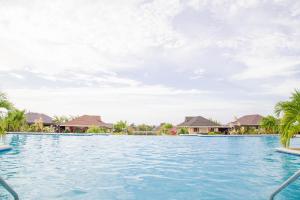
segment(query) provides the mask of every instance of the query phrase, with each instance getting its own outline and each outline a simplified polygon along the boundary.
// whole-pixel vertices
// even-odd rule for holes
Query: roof
[[[212,120],[207,119],[201,116],[193,116],[195,117],[188,116],[190,117],[186,117],[184,122],[178,125],[178,126],[185,127],[196,127],[200,126],[209,127],[217,127],[221,126],[221,125],[217,123],[212,121]]]
[[[233,125],[237,125],[241,126],[246,125],[260,125],[260,121],[262,120],[263,116],[256,114],[252,115],[246,115],[237,119],[236,121],[230,123]]]
[[[62,125],[63,126],[81,127],[89,127],[96,126],[101,127],[112,128],[112,124],[105,123],[102,121],[100,116],[88,115],[84,115],[82,116],[81,116],[69,121]]]
[[[25,114],[26,118],[26,122],[30,124],[32,124],[36,122],[36,121],[41,119],[42,120],[44,124],[52,124],[53,122],[52,118],[50,116],[40,113],[36,113],[30,112]]]

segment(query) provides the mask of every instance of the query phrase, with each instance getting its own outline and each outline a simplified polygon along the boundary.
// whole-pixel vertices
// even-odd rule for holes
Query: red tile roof
[[[193,117],[189,116],[190,117],[186,117],[184,122],[178,125],[180,127],[196,127],[200,126],[209,127],[214,127],[221,126],[221,125],[217,123],[205,118],[201,116],[197,116]]]
[[[263,117],[263,116],[257,114],[253,115],[246,115],[237,119],[236,121],[230,123],[233,125],[245,126],[246,125],[260,125],[260,122]]]
[[[100,116],[84,115],[79,117],[78,117],[70,121],[69,121],[62,125],[62,126],[75,127],[89,127],[96,126],[101,127],[112,128],[112,124],[105,123],[102,121]]]

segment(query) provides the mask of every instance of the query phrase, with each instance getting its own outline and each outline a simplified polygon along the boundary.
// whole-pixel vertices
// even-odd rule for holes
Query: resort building
[[[185,117],[185,121],[178,125],[176,126],[179,128],[187,128],[189,134],[207,134],[210,132],[214,132],[227,133],[229,127],[228,126],[224,126],[205,118],[201,116],[188,116],[190,117]]]
[[[39,113],[30,112],[25,114],[26,118],[26,121],[28,125],[32,125],[36,123],[37,122],[42,122],[44,126],[52,126],[54,124],[52,118],[50,116],[40,113]]]
[[[87,115],[83,115],[67,122],[64,124],[60,125],[61,128],[70,132],[85,132],[88,128],[93,127],[97,127],[105,129],[109,132],[111,132],[113,128],[113,125],[102,121],[100,116]]]
[[[248,130],[252,129],[257,130],[260,128],[260,121],[262,120],[263,116],[256,114],[252,115],[246,115],[237,119],[233,122],[231,122],[228,124],[232,130],[242,130],[240,129]]]

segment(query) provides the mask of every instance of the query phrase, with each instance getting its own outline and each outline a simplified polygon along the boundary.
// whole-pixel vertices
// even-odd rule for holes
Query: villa
[[[210,132],[214,132],[227,133],[229,127],[221,125],[217,123],[205,118],[201,116],[188,116],[190,117],[185,117],[185,121],[176,126],[179,128],[187,128],[189,134],[207,134]]]
[[[262,120],[263,116],[256,114],[252,115],[246,115],[237,119],[233,122],[231,122],[228,124],[231,128],[231,129],[235,130],[239,130],[243,129],[247,130],[251,129],[258,130],[260,127],[260,121]]]
[[[85,132],[88,128],[93,127],[97,127],[105,129],[109,132],[111,132],[113,128],[113,125],[108,123],[103,122],[100,116],[88,115],[83,115],[67,122],[64,124],[60,125],[60,126],[63,130],[67,130],[70,132],[76,132],[80,131],[81,132]]]
[[[44,126],[50,126],[54,125],[52,118],[50,116],[40,113],[39,113],[30,112],[25,114],[26,118],[26,122],[28,125],[32,125],[39,121],[41,121],[42,122]]]

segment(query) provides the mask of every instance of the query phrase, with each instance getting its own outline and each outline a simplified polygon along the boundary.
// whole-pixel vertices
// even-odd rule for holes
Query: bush
[[[5,129],[6,125],[4,120],[0,119],[0,134],[4,134],[6,132]]]
[[[90,127],[86,132],[87,133],[105,133],[108,131],[104,128],[93,126],[94,127]]]
[[[219,132],[208,132],[208,135],[214,135],[221,134]]]
[[[189,133],[187,128],[180,128],[178,132],[178,134],[188,134]]]
[[[114,132],[117,133],[127,132],[127,130],[128,126],[127,121],[121,121],[123,120],[119,121],[115,124],[114,125]]]

